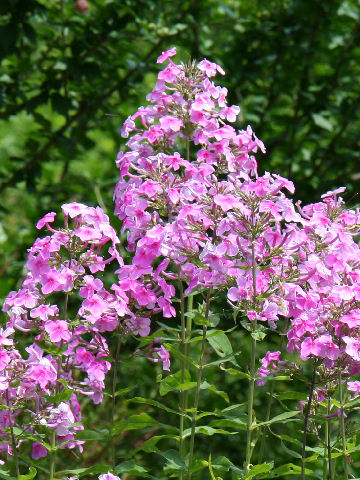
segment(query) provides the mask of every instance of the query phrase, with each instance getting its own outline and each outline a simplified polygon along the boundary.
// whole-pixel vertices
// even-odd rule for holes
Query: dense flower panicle
[[[105,333],[120,329],[123,334],[149,335],[152,314],[165,310],[167,315],[173,315],[171,304],[174,289],[159,272],[155,281],[152,267],[143,268],[137,264],[125,265],[117,250],[119,240],[107,217],[99,207],[95,208],[76,203],[64,204],[62,208],[65,218],[65,228],[56,229],[49,224],[55,220],[55,213],[47,214],[37,224],[39,229],[46,227],[50,232],[49,236],[36,240],[30,249],[26,266],[29,272],[18,292],[10,292],[2,308],[10,316],[5,328],[0,330],[0,393],[3,403],[8,403],[14,413],[13,423],[23,418],[20,414],[26,402],[30,402],[27,406],[29,431],[33,434],[43,427],[56,430],[57,441],[68,448],[80,447],[84,442],[76,440],[76,431],[82,429],[80,408],[76,395],[88,395],[96,404],[102,401],[106,375],[112,365],[107,359],[110,354]],[[108,290],[98,276],[110,262],[117,265],[118,281]],[[33,333],[35,342],[25,349],[28,355],[23,357],[17,349],[16,331]],[[69,400],[53,405],[43,394],[51,396],[65,388],[71,393]],[[150,360],[162,362],[164,369],[169,369],[169,357],[164,347],[158,347],[159,358]],[[31,453],[35,459],[45,456],[47,451],[43,444],[34,442]],[[77,314],[70,321],[67,309],[69,298],[78,302]],[[6,444],[7,435],[2,429],[8,421],[4,415],[0,421],[0,435]]]
[[[186,295],[197,288],[229,288],[228,299],[236,308],[246,311],[255,294],[251,261],[251,245],[254,245],[257,266],[256,281],[256,295],[263,294],[264,298],[257,306],[257,318],[275,327],[279,314],[286,315],[286,307],[282,299],[275,294],[266,301],[265,296],[286,279],[293,268],[293,254],[297,247],[297,231],[294,225],[300,218],[292,203],[282,191],[287,188],[291,193],[295,190],[292,182],[277,175],[266,174],[261,177],[257,176],[257,166],[253,154],[259,149],[265,153],[265,147],[250,128],[238,131],[224,122],[234,122],[240,110],[238,106],[228,106],[226,101],[227,89],[215,85],[210,79],[217,72],[224,73],[220,67],[210,61],[177,65],[170,58],[176,53],[173,49],[159,56],[159,62],[168,62],[168,66],[159,75],[158,83],[148,98],[152,104],[147,107],[142,107],[125,121],[122,132],[124,137],[130,137],[127,143],[130,151],[119,153],[117,163],[120,173],[120,180],[115,189],[115,212],[123,222],[123,231],[127,231],[129,250],[135,250],[134,262],[143,267],[150,266],[155,258],[167,258],[180,269],[180,275],[188,284]],[[199,147],[196,153],[190,145]]]

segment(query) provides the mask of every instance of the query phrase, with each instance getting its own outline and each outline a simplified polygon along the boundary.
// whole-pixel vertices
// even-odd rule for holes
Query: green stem
[[[327,450],[328,466],[329,480],[333,480],[333,469],[331,453],[331,419],[329,418],[330,414],[330,396],[327,401],[327,412],[326,433],[326,442]]]
[[[270,420],[273,398],[275,387],[275,382],[272,382],[271,385],[268,402],[266,416],[265,421],[267,422]],[[280,341],[279,349],[282,354],[284,344],[284,340],[288,326],[289,319],[287,318],[286,318]],[[260,451],[258,461],[259,464],[261,464],[263,458],[265,446],[266,437],[264,433],[263,434],[261,440]]]
[[[119,326],[118,331],[118,337],[113,368],[112,389],[112,396],[111,419],[111,429],[113,428],[114,424],[116,405],[116,392],[118,377],[118,369],[122,339],[122,334]],[[115,445],[114,440],[112,440],[110,452],[111,452],[111,463],[113,468],[115,468],[116,459],[115,450]]]
[[[194,408],[192,418],[191,426],[190,447],[189,454],[188,473],[187,480],[191,480],[192,475],[191,471],[193,460],[194,449],[195,439],[195,432],[198,410],[200,394],[200,389],[202,378],[202,374],[204,367],[204,359],[206,343],[207,326],[204,324],[203,329],[201,351],[198,370],[197,373],[197,381],[195,395]],[[207,320],[209,318],[210,306],[210,295],[211,291],[209,290],[207,295],[206,304],[206,311],[205,316]]]
[[[205,350],[207,329],[207,325],[203,327],[202,344],[201,353],[198,371],[197,372],[197,382],[195,396],[194,409],[192,417],[191,428],[190,446],[189,455],[188,476],[188,480],[190,480],[192,475],[191,470],[193,459],[195,439],[196,418],[197,416],[199,403],[200,391],[200,387],[202,379],[203,366],[203,362]]]
[[[344,471],[344,480],[348,480],[348,466],[346,452],[346,441],[345,428],[344,415],[343,400],[342,381],[341,370],[339,370],[339,386],[340,408],[340,413],[341,411],[340,420],[340,428],[342,440],[343,461]]]
[[[244,473],[247,474],[250,468],[252,452],[253,451],[252,444],[252,435],[253,413],[254,394],[256,374],[256,341],[253,335],[251,337],[251,348],[250,371],[248,398],[247,432],[246,441],[246,457],[244,467]],[[253,238],[251,246],[252,273],[253,301],[253,308],[256,308],[257,299],[256,278],[255,242]],[[257,320],[255,319],[252,324],[252,334],[256,331]]]
[[[17,448],[15,438],[13,427],[12,416],[12,409],[10,403],[8,389],[6,392],[6,400],[8,408],[9,418],[9,424],[11,439],[12,448],[12,452],[14,456],[16,473],[16,475],[18,478],[20,474],[19,463]]]
[[[183,284],[181,280],[179,280],[180,300],[181,331],[181,354],[186,355],[186,336],[185,313],[185,300],[184,293]],[[179,434],[180,438],[179,447],[179,452],[182,458],[186,457],[185,456],[185,442],[183,437],[184,429],[184,424],[185,420],[184,416],[185,412],[185,391],[182,389],[180,399],[180,417]],[[185,382],[185,375],[186,367],[184,359],[181,359],[181,383],[184,384]],[[182,471],[180,475],[181,480],[185,477]]]
[[[310,384],[310,388],[308,400],[304,417],[304,422],[303,437],[302,446],[301,461],[302,459],[301,468],[301,480],[305,480],[305,454],[306,446],[307,430],[309,417],[311,408],[311,404],[314,390],[316,374],[316,365],[314,365],[311,383]]]
[[[328,452],[328,434],[329,424],[327,420],[325,424],[324,443],[324,450],[323,457],[324,455],[323,468],[323,480],[327,480],[328,467],[328,463],[326,460],[326,459]]]

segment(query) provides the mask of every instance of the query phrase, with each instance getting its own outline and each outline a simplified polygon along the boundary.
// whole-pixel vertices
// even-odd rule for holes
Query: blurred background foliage
[[[61,202],[76,201],[103,205],[111,215],[113,188],[117,178],[114,159],[123,142],[119,132],[123,120],[145,102],[145,95],[153,87],[158,69],[155,62],[159,52],[176,45],[182,59],[206,57],[219,63],[227,71],[227,77],[218,80],[229,89],[231,102],[240,105],[242,110],[238,123],[239,129],[250,123],[267,146],[267,155],[259,159],[260,171],[275,171],[294,180],[297,188],[296,196],[306,202],[315,201],[325,190],[342,185],[348,186],[346,198],[352,202],[359,185],[359,150],[360,10],[358,0],[330,0],[326,2],[301,0],[125,0],[2,0],[0,4],[0,216],[0,299],[15,286],[24,261],[24,254],[36,235],[34,224],[47,210],[58,211]]]
[[[38,234],[34,225],[47,211],[59,212],[61,203],[75,201],[102,206],[111,217],[113,208],[112,195],[118,174],[114,162],[117,152],[124,144],[120,131],[123,120],[145,102],[146,93],[153,88],[158,70],[156,59],[161,51],[176,45],[181,60],[207,58],[220,64],[228,75],[215,80],[228,88],[231,103],[242,106],[237,128],[244,128],[249,122],[267,147],[267,154],[258,158],[260,172],[272,171],[293,179],[297,189],[295,196],[305,203],[316,201],[324,191],[344,185],[348,188],[345,198],[353,205],[359,201],[355,194],[359,190],[360,72],[360,4],[354,0],[196,0],[0,0],[0,11],[0,300],[16,287],[21,277],[26,251]],[[134,378],[142,378],[144,382],[136,386],[133,394],[156,397],[154,365],[140,358],[138,363],[128,364]],[[231,402],[243,402],[247,382],[223,377],[217,372],[215,382],[224,381],[224,390],[231,391]],[[101,461],[105,454],[100,441],[91,461]],[[237,455],[238,437],[232,437],[228,449]],[[118,414],[128,416],[130,407],[124,400]],[[132,438],[122,444],[123,458],[129,442],[135,445],[139,438]],[[266,393],[258,394],[255,404],[264,405]],[[245,365],[249,346],[245,340],[242,346]],[[222,399],[207,394],[214,408]],[[95,424],[105,414],[99,406]],[[222,439],[215,438],[212,445],[220,447]],[[226,316],[226,304],[218,310]],[[282,452],[273,450],[274,458]],[[286,392],[286,384],[278,386]],[[179,398],[174,394],[174,406]]]

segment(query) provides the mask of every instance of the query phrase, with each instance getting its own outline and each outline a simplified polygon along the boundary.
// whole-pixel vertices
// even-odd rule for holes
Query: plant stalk
[[[192,416],[191,429],[190,445],[189,456],[188,475],[187,479],[190,480],[191,478],[191,469],[193,460],[195,437],[196,419],[198,411],[200,392],[200,387],[202,379],[203,365],[204,357],[206,342],[207,326],[203,326],[202,345],[199,366],[197,373],[197,382],[195,396],[194,407],[194,411]]]
[[[304,417],[304,421],[303,438],[302,445],[301,462],[302,460],[301,467],[301,480],[305,480],[305,458],[306,442],[308,422],[311,408],[311,404],[314,390],[316,374],[316,365],[314,365],[312,377],[310,385],[310,388],[308,400]]]
[[[344,471],[344,480],[348,480],[348,466],[346,452],[346,441],[345,426],[344,417],[343,398],[342,381],[341,370],[339,370],[339,388],[340,410],[340,429],[342,440],[343,463]]]
[[[194,409],[192,417],[191,428],[190,445],[189,454],[188,473],[187,480],[191,480],[192,475],[191,471],[193,460],[194,449],[195,439],[195,433],[196,425],[200,394],[200,388],[202,379],[202,375],[204,367],[204,359],[206,343],[207,327],[205,324],[203,328],[201,351],[198,370],[197,373],[197,381],[195,394]],[[210,298],[211,290],[209,290],[207,294],[206,303],[206,311],[205,316],[207,320],[209,318],[210,308]]]
[[[9,424],[11,439],[12,448],[12,452],[14,456],[16,473],[16,475],[18,478],[20,474],[19,461],[18,454],[17,450],[15,437],[13,428],[12,415],[12,409],[10,403],[8,390],[6,390],[6,400],[8,408],[9,418]]]
[[[270,420],[272,404],[273,400],[273,396],[275,388],[275,382],[272,382],[271,385],[271,389],[270,389],[268,402],[266,415],[265,422],[267,422]],[[284,340],[288,326],[289,319],[287,318],[286,317],[285,321],[280,341],[279,350],[282,354],[284,344]],[[260,450],[258,461],[259,464],[261,464],[263,458],[265,446],[265,434],[263,434],[261,439]]]
[[[331,453],[331,419],[329,418],[330,412],[330,398],[328,398],[327,405],[327,416],[328,416],[326,424],[326,442],[327,448],[328,466],[329,480],[333,480],[333,469]]]
[[[120,331],[120,325],[118,331],[118,337],[115,354],[115,358],[113,367],[112,390],[112,395],[111,418],[111,429],[113,428],[114,424],[116,405],[116,392],[118,377],[118,369],[120,353],[122,340],[122,334]],[[113,440],[111,446],[111,463],[113,468],[115,468],[116,459],[115,450],[115,445]]]
[[[253,448],[252,447],[252,435],[253,413],[254,394],[256,373],[256,340],[253,335],[256,330],[257,322],[256,318],[252,324],[251,349],[250,370],[250,374],[248,396],[248,406],[247,425],[246,448],[246,457],[244,467],[244,471],[245,475],[249,472]],[[254,238],[251,245],[252,276],[253,298],[253,308],[256,308],[257,299],[256,276],[255,244]]]
[[[180,302],[181,329],[181,354],[186,355],[186,335],[185,312],[185,300],[184,293],[183,284],[181,280],[179,280]],[[185,391],[182,390],[180,397],[180,417],[179,434],[180,438],[179,445],[179,452],[181,457],[184,458],[185,456],[185,442],[183,438],[185,420],[184,416],[185,412]],[[184,359],[181,359],[181,383],[184,384],[185,380],[185,375],[186,367]],[[181,480],[185,477],[183,472],[181,472],[180,475]]]

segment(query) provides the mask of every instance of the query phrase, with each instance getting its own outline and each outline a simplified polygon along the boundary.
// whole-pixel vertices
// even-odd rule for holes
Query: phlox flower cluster
[[[340,195],[344,188],[323,195],[321,202],[301,208],[286,197],[284,190],[295,193],[292,182],[280,176],[267,173],[259,177],[254,155],[259,148],[265,154],[265,146],[248,126],[246,130],[236,130],[230,123],[235,122],[240,108],[226,103],[227,89],[213,84],[212,77],[224,73],[220,66],[206,60],[177,65],[171,60],[176,53],[174,48],[161,54],[157,63],[166,63],[165,69],[160,72],[154,89],[147,97],[151,104],[140,108],[123,123],[122,134],[127,139],[128,151],[119,153],[117,163],[121,178],[114,191],[115,212],[123,222],[123,230],[128,232],[129,248],[135,251],[135,262],[147,267],[157,257],[166,258],[177,266],[178,277],[187,283],[187,293],[203,289],[225,290],[230,304],[245,315],[250,322],[265,322],[274,329],[279,319],[286,317],[290,323],[287,350],[297,351],[302,359],[314,358],[327,369],[342,367],[344,379],[358,373],[360,318],[358,283],[359,277],[359,247],[353,237],[359,233],[359,211],[346,210]],[[278,352],[267,352],[258,376],[264,378],[286,367]],[[358,393],[360,382],[349,382],[349,388]]]
[[[141,107],[125,121],[122,129],[129,151],[119,153],[117,163],[121,177],[114,191],[115,212],[123,222],[123,231],[127,231],[129,248],[135,251],[134,263],[146,268],[158,256],[176,266],[177,277],[187,282],[186,294],[203,289],[225,290],[230,303],[253,320],[265,321],[274,329],[280,315],[287,315],[286,303],[280,293],[282,284],[297,275],[293,258],[303,237],[296,224],[301,217],[283,191],[295,191],[292,182],[278,175],[265,174],[259,177],[254,155],[259,149],[265,154],[265,147],[249,126],[244,130],[237,130],[227,122],[235,122],[241,108],[227,105],[227,88],[216,86],[211,79],[217,72],[224,73],[219,66],[206,60],[177,65],[171,60],[177,51],[173,48],[159,56],[158,63],[167,62],[167,66],[159,73],[156,87],[147,97],[151,105]]]
[[[46,227],[50,234],[43,238],[38,238],[30,249],[26,266],[28,273],[20,289],[10,293],[5,301],[3,309],[9,317],[4,329],[0,329],[0,394],[2,401],[8,408],[0,412],[0,436],[3,440],[0,449],[10,454],[13,446],[7,428],[16,426],[25,430],[32,438],[38,433],[43,435],[50,431],[55,431],[57,442],[68,448],[81,447],[83,442],[75,440],[76,431],[82,429],[78,395],[89,396],[95,404],[102,402],[106,375],[111,367],[109,346],[106,337],[107,332],[115,332],[119,335],[133,334],[143,336],[150,334],[151,315],[163,310],[162,299],[171,297],[172,289],[161,276],[161,267],[157,272],[135,265],[125,265],[118,251],[119,240],[114,229],[110,226],[108,217],[99,207],[95,208],[76,203],[62,205],[65,222],[64,228],[54,228],[55,213],[46,214],[36,225],[40,229]],[[142,353],[153,361],[162,361],[165,369],[169,369],[169,355],[163,346],[154,347]],[[107,289],[101,278],[102,272],[111,262],[118,280]],[[32,457],[39,458],[47,455],[46,441],[33,443]],[[30,338],[24,352],[19,350],[17,342],[21,338]],[[67,397],[56,403],[51,398],[62,393]],[[69,315],[69,303],[75,314]]]

